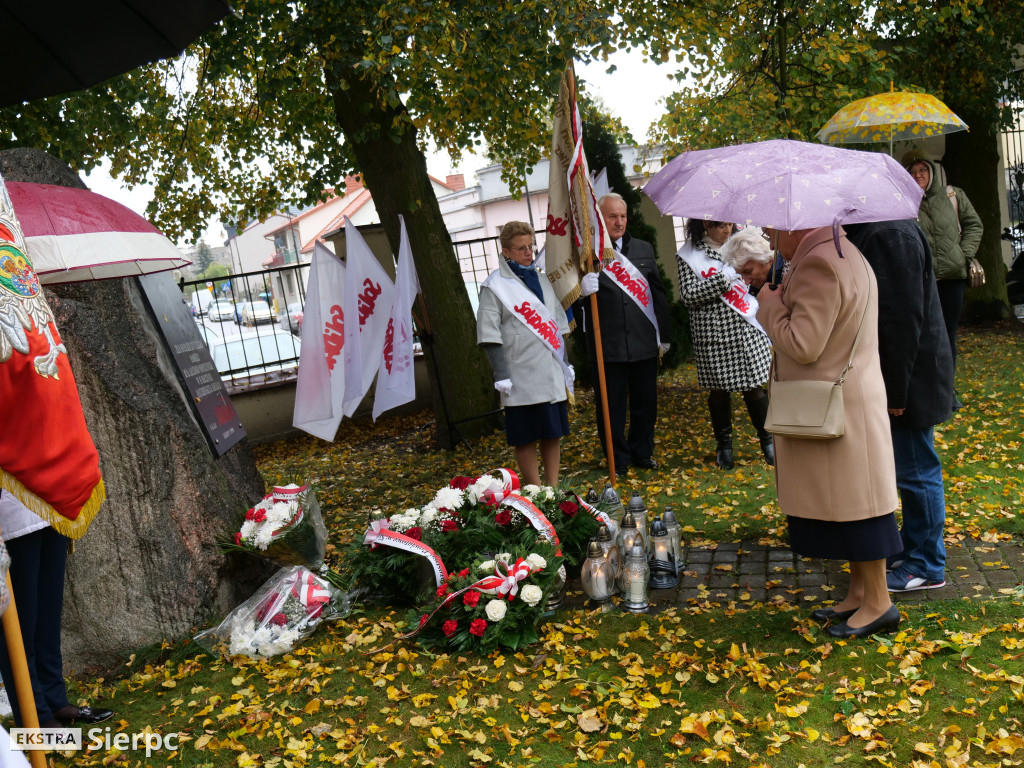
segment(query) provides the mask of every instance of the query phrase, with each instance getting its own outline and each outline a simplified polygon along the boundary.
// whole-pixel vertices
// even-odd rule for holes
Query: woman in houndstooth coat
[[[730,288],[736,273],[722,262],[718,250],[732,233],[733,225],[729,223],[690,219],[686,226],[687,241],[677,255],[681,299],[688,309],[691,333],[698,371],[698,386],[709,391],[708,407],[717,444],[716,463],[725,470],[733,467],[731,408],[730,392],[741,392],[751,421],[757,432],[765,460],[770,464],[774,463],[772,436],[763,429],[769,400],[761,385],[768,380],[770,364],[770,345],[765,333],[726,304],[721,298]],[[721,266],[706,279],[696,272],[681,256],[686,249],[698,250]]]

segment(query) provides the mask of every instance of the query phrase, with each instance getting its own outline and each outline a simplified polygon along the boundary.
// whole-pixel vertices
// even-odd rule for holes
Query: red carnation
[[[475,482],[473,478],[462,476],[457,476],[451,480],[450,485],[451,488],[460,490],[464,490]]]
[[[414,539],[418,540],[422,540],[422,528],[417,526],[411,528],[406,531],[406,535]]]
[[[441,598],[445,597],[448,592],[449,587],[447,583],[443,583],[437,588],[436,593],[437,597]]]
[[[457,630],[458,625],[456,621],[452,620],[446,620],[442,625],[442,631],[446,637],[451,637]]]
[[[512,520],[512,514],[507,510],[503,510],[498,512],[495,516],[495,522],[500,526],[506,526],[510,524]]]
[[[429,615],[427,614],[423,614],[420,619],[419,624],[421,628],[426,624],[429,619]]]
[[[466,568],[456,574],[461,578],[464,578],[468,576],[470,572],[469,568]]]
[[[573,517],[577,514],[579,507],[575,502],[567,500],[559,503],[560,510],[568,517]]]
[[[234,537],[234,541],[235,545],[241,545],[242,541],[242,536],[241,532],[236,532]]]
[[[250,521],[254,519],[255,511],[252,507],[245,514],[245,520]]]
[[[277,613],[271,618],[270,622],[277,626],[285,626],[287,623],[287,616],[283,613]]]
[[[253,521],[259,523],[264,522],[267,518],[266,511],[262,509],[254,511]]]
[[[481,593],[475,590],[470,590],[463,594],[464,605],[471,607],[477,606]]]
[[[478,637],[482,637],[487,627],[487,620],[480,618],[473,620],[470,625],[469,630],[470,633]]]
[[[444,520],[441,525],[441,529],[445,532],[450,532],[458,530],[458,523],[454,520]]]

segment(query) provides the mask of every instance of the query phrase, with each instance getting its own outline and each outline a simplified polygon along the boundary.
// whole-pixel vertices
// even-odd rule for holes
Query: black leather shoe
[[[846,621],[837,625],[829,626],[825,631],[831,636],[837,638],[861,638],[880,633],[890,633],[896,631],[901,620],[901,615],[896,605],[892,605],[879,618],[861,627],[849,627]]]
[[[639,468],[652,470],[657,468],[658,465],[656,461],[653,457],[644,457],[646,458],[635,459],[633,463]]]
[[[95,709],[89,706],[77,707],[77,714],[73,715],[68,715],[59,713],[54,713],[55,719],[65,725],[85,724],[88,725],[99,723],[108,720],[113,716],[114,712],[108,709]]]
[[[822,623],[832,621],[844,621],[854,614],[857,609],[842,611],[836,611],[830,607],[825,607],[813,611],[811,615],[813,619]]]
[[[760,443],[763,455],[767,464],[774,467],[775,461],[775,455],[774,450],[773,439],[770,435],[760,439]]]

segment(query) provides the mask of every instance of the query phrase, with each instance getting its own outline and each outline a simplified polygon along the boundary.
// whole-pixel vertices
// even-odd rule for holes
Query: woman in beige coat
[[[865,325],[844,384],[845,436],[827,441],[775,436],[777,490],[781,511],[787,515],[791,547],[802,556],[850,560],[850,589],[845,599],[833,607],[813,612],[816,619],[841,621],[828,629],[836,637],[859,637],[897,628],[900,612],[890,601],[885,578],[885,558],[900,551],[901,543],[894,513],[898,501],[885,388],[880,369],[877,339],[877,292],[874,275],[858,250],[843,237],[840,241],[843,258],[836,251],[831,227],[791,232],[764,230],[790,265],[779,289],[760,292],[757,317],[774,344],[778,380],[837,380],[845,367],[862,321]]]

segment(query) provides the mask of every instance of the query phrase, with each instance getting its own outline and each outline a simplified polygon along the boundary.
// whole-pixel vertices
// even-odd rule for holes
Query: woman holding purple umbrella
[[[772,244],[789,264],[779,290],[760,292],[757,317],[773,342],[777,380],[837,380],[852,359],[843,387],[845,410],[845,435],[825,440],[775,436],[777,490],[780,508],[787,517],[791,549],[802,556],[849,560],[850,590],[839,604],[813,612],[816,620],[836,622],[826,630],[835,638],[862,637],[897,629],[901,614],[889,598],[885,569],[886,558],[903,550],[894,512],[898,503],[886,394],[879,361],[877,337],[877,288],[874,275],[863,256],[845,237],[834,238],[832,227],[791,231],[764,229]]]

